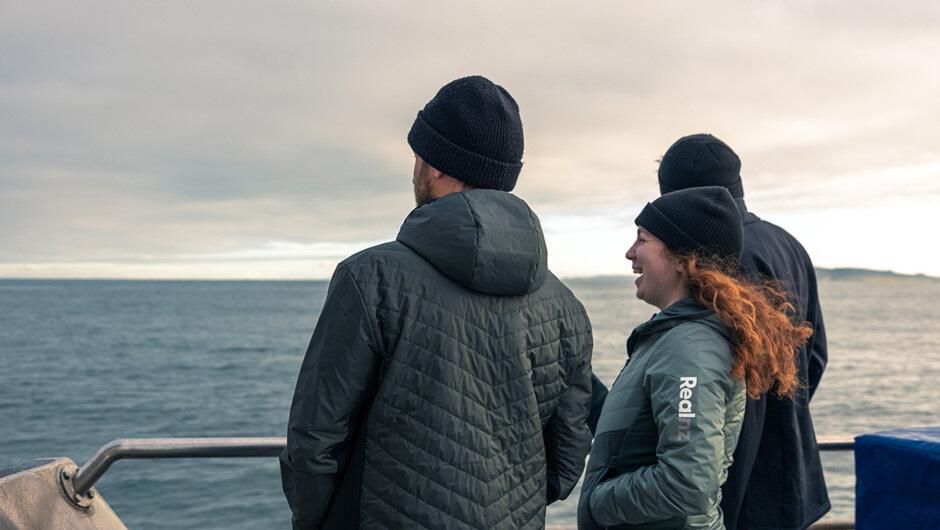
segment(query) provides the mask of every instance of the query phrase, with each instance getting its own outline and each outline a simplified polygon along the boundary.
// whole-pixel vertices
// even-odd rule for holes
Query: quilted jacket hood
[[[539,220],[525,202],[512,194],[495,190],[475,189],[457,193],[451,193],[417,207],[405,220],[397,237],[398,241],[408,246],[448,277],[468,289],[486,294],[503,295],[522,295],[535,291],[545,282],[547,275],[547,251]]]

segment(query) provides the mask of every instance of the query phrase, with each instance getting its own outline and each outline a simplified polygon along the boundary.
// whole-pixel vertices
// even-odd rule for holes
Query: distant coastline
[[[930,276],[923,274],[902,274],[891,271],[874,270],[857,268],[816,268],[817,280],[824,281],[857,280],[878,282],[887,281],[924,281],[933,282],[940,281],[940,278]]]
[[[890,282],[900,281],[907,282],[940,282],[940,278],[921,274],[902,274],[891,271],[856,268],[815,268],[818,281],[845,281]],[[602,276],[569,278],[565,279],[581,282],[608,281],[623,281],[635,279],[634,275],[608,275]]]

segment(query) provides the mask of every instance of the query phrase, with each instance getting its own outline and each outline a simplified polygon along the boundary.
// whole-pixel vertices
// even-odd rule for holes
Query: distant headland
[[[855,268],[824,268],[816,267],[816,273],[818,281],[854,281],[887,282],[902,281],[907,282],[911,281],[918,282],[940,282],[940,278],[923,274],[903,274],[890,271]],[[566,280],[585,281],[623,281],[636,279],[634,275],[602,275],[604,276],[566,278]]]
[[[817,279],[821,281],[859,280],[864,281],[928,281],[933,282],[940,281],[940,278],[924,275],[926,274],[902,274],[891,271],[875,270],[856,268],[820,268],[816,268]]]

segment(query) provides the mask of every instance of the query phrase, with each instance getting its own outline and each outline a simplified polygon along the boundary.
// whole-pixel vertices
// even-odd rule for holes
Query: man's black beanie
[[[681,255],[694,254],[705,257],[713,255],[726,259],[731,258],[739,259],[743,248],[743,232],[742,217],[734,199],[726,188],[718,186],[692,188],[666,193],[644,207],[635,222],[661,240],[671,250]]]
[[[734,198],[743,198],[744,194],[740,176],[741,161],[730,147],[719,139],[709,134],[696,134],[681,138],[668,149],[661,161],[658,174],[661,193],[666,193],[687,188],[705,186],[724,186]]]
[[[481,76],[472,76],[455,80],[442,87],[418,115],[408,135],[408,141],[414,152],[432,167],[473,187],[509,191],[513,189],[521,170],[524,145],[522,123],[517,104],[510,94],[502,87]]]

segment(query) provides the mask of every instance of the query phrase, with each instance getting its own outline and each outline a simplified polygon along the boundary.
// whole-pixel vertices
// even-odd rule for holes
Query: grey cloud
[[[940,137],[937,60],[940,7],[917,2],[796,2],[765,4],[740,1],[641,3],[579,2],[506,3],[486,0],[472,3],[290,2],[7,2],[0,9],[0,245],[0,260],[8,262],[229,251],[281,240],[298,242],[375,240],[392,235],[411,206],[409,150],[404,138],[413,116],[445,81],[479,72],[506,86],[519,101],[526,129],[525,168],[517,191],[540,212],[561,214],[643,203],[655,193],[656,160],[678,136],[709,131],[728,141],[742,156],[749,194],[789,193],[798,206],[799,182],[828,182],[859,171],[936,162],[935,138]]]

